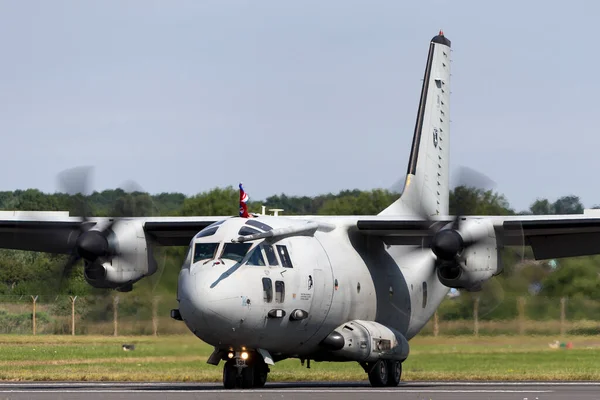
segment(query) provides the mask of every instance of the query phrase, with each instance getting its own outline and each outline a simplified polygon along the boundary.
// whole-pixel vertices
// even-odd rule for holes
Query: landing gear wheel
[[[255,374],[254,372],[255,368],[255,364],[249,364],[244,368],[242,369],[241,374],[241,387],[244,388],[250,388],[254,387],[254,378]]]
[[[400,361],[392,360],[387,360],[388,373],[387,386],[394,387],[399,385],[401,379],[402,371],[402,364]]]
[[[373,387],[379,387],[386,386],[388,381],[388,365],[385,360],[379,360],[373,364],[370,368],[368,373],[369,381]]]
[[[237,368],[232,360],[228,360],[224,365],[223,374],[223,385],[225,389],[231,389],[235,388],[237,379],[237,375],[238,373]]]
[[[267,380],[269,369],[267,365],[264,361],[260,360],[254,367],[254,387],[259,388],[261,388],[265,386]]]

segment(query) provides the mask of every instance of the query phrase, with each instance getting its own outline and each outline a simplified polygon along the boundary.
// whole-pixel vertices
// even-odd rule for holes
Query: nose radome
[[[241,270],[223,277],[227,270],[227,266],[213,266],[209,262],[206,266],[201,267],[192,274],[182,277],[180,284],[181,291],[180,298],[180,312],[192,330],[203,340],[214,345],[225,343],[232,345],[245,340],[244,336],[248,325],[247,317],[251,302],[248,302],[248,296],[244,294],[244,283],[240,280],[243,274]]]

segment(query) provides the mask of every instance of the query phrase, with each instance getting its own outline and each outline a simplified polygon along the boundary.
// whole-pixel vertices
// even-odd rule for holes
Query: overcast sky
[[[491,176],[516,210],[526,209],[538,196],[553,199],[566,194],[578,194],[586,206],[600,204],[598,181],[600,138],[597,127],[600,59],[598,36],[599,2],[591,1],[353,1],[349,0],[257,1],[124,1],[0,0],[0,129],[2,140],[0,190],[35,188],[48,192],[57,191],[56,174],[76,165],[95,165],[94,189],[113,188],[132,178],[148,192],[176,191],[190,194],[243,182],[252,199],[263,199],[271,194],[312,195],[348,189],[389,188],[405,174],[429,42],[441,27],[452,42],[451,166],[465,165]]]

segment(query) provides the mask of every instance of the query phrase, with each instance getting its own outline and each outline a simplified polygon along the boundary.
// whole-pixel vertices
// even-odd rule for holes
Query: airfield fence
[[[100,335],[113,336],[185,334],[189,332],[184,323],[170,318],[170,310],[177,307],[177,300],[172,296],[137,295],[133,293],[115,293],[109,295],[77,297],[67,296],[0,296],[0,334],[17,334]],[[477,336],[538,334],[543,335],[596,335],[600,333],[600,300],[581,298],[552,298],[536,296],[507,295],[500,299],[481,298],[472,294],[464,294],[455,298],[446,299],[425,326],[420,335],[473,335]]]

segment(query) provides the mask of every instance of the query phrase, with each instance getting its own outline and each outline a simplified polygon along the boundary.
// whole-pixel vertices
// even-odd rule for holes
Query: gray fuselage
[[[293,226],[298,220],[279,217],[263,217],[253,219],[233,218],[223,221],[213,234],[207,227],[193,239],[179,277],[178,294],[181,315],[190,330],[204,341],[220,349],[261,348],[281,357],[307,357],[319,350],[318,344],[339,325],[352,320],[375,321],[398,331],[410,339],[425,325],[449,289],[440,284],[429,262],[425,262],[422,253],[412,261],[411,254],[401,247],[395,246],[387,249],[381,240],[352,234],[342,227],[326,232],[315,232],[314,236],[294,236],[271,242],[261,240],[241,246],[232,244],[231,240],[240,236],[240,230],[249,228],[262,232],[266,229]],[[297,309],[308,313],[308,317],[297,320],[289,318]]]

